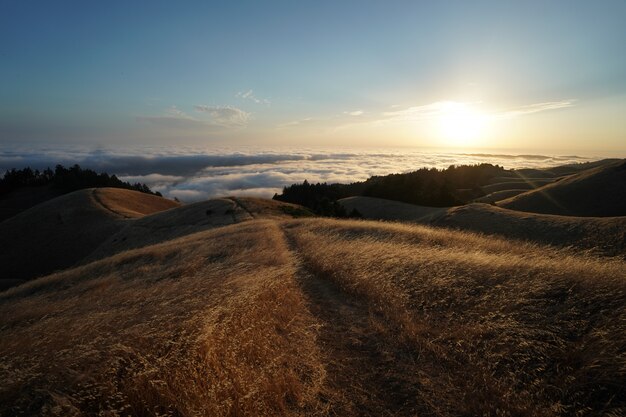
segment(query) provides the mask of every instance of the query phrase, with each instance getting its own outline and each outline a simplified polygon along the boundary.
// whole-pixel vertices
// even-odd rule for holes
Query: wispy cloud
[[[243,99],[252,101],[258,104],[264,104],[268,105],[271,104],[270,100],[263,98],[256,97],[252,89],[249,90],[244,92],[243,91],[235,93],[235,97]]]
[[[520,116],[540,112],[565,108],[571,107],[575,105],[576,100],[563,100],[561,101],[556,101],[537,103],[523,106],[507,111],[501,112],[496,115],[507,118]]]
[[[242,127],[246,125],[250,118],[251,114],[233,106],[218,106],[196,105],[194,108],[196,112],[208,114],[211,118],[211,123],[225,127]]]
[[[382,117],[379,121],[417,121],[430,119],[439,115],[451,106],[458,105],[458,103],[450,101],[440,101],[432,103],[418,106],[413,106],[400,110],[383,112]]]
[[[434,119],[438,117],[442,114],[451,111],[457,111],[461,109],[471,109],[477,104],[452,101],[439,101],[431,103],[417,106],[413,106],[399,110],[383,112],[381,116],[372,122],[379,124],[388,122],[407,121],[421,121]],[[485,118],[512,118],[540,112],[566,108],[574,106],[577,100],[568,100],[554,101],[530,104],[507,110],[497,110],[481,112]]]
[[[199,115],[198,117],[191,116],[175,106],[171,106],[164,111],[163,114],[158,115],[138,116],[134,119],[138,122],[155,125],[162,128],[183,129],[232,128],[245,127],[250,119],[251,114],[233,106],[217,106],[197,105],[193,107]],[[201,115],[206,117],[199,117]]]
[[[311,117],[307,117],[307,118],[300,119],[291,121],[277,125],[276,127],[280,129],[284,128],[288,128],[298,126],[312,123],[315,120]]]
[[[356,110],[354,111],[348,111],[344,112],[344,114],[352,116],[360,116],[364,114],[365,113],[361,110]]]
[[[163,128],[174,128],[178,129],[185,128],[198,128],[206,125],[207,124],[203,121],[195,119],[182,111],[175,106],[171,106],[166,109],[162,115],[148,116],[139,116],[135,118],[138,122],[151,124]]]

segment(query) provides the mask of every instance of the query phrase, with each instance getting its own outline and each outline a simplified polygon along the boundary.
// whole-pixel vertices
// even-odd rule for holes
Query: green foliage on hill
[[[273,198],[277,200],[303,205],[319,215],[335,217],[348,217],[347,211],[336,201],[343,198],[354,196],[367,196],[394,200],[423,206],[442,207],[461,205],[468,202],[468,196],[478,197],[484,193],[480,189],[490,178],[503,174],[504,168],[500,166],[489,164],[451,166],[446,169],[424,168],[412,172],[382,176],[374,176],[363,182],[357,182],[349,184],[332,184],[322,183],[312,184],[306,181],[283,188],[282,194],[276,194]]]
[[[4,194],[16,189],[24,187],[36,187],[49,185],[65,193],[87,188],[113,187],[133,190],[149,194],[161,196],[159,192],[153,192],[146,184],[138,183],[132,184],[122,181],[114,175],[110,175],[106,173],[98,173],[89,169],[84,169],[76,164],[69,168],[66,168],[60,164],[56,166],[54,171],[48,168],[42,171],[34,170],[29,167],[19,170],[16,169],[8,170],[0,180],[0,194]]]

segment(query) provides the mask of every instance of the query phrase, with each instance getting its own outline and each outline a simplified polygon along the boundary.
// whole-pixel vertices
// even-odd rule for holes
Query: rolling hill
[[[5,288],[30,279],[72,266],[97,248],[102,242],[122,229],[128,220],[178,206],[176,202],[159,197],[134,191],[114,188],[102,188],[81,190],[52,199],[24,211],[0,223],[0,245],[3,249],[0,253],[0,286]]]
[[[22,283],[0,293],[0,415],[46,416],[85,415],[190,416],[207,415],[362,415],[503,416],[622,415],[626,413],[626,357],[626,217],[582,217],[523,212],[480,203],[454,207],[431,208],[367,197],[341,199],[341,204],[377,221],[318,218],[302,207],[273,200],[227,197],[182,206],[155,196],[117,189],[90,189],[58,197],[0,223],[2,274]],[[587,181],[614,168],[599,167],[542,186],[536,190]]]
[[[350,220],[265,218],[250,214],[249,220],[193,233],[122,252],[23,284],[0,294],[0,414],[5,415],[321,415],[493,415],[554,416],[585,410],[585,415],[618,415],[626,410],[624,349],[626,345],[626,264],[621,260],[439,228],[412,225]],[[184,206],[154,216],[172,215]]]
[[[626,256],[626,216],[612,217],[582,217],[551,215],[523,212],[501,208],[488,204],[475,203],[457,207],[443,208],[424,207],[388,200],[365,197],[353,197],[340,200],[341,204],[348,210],[356,209],[367,219],[408,222],[424,224],[496,235],[508,238],[529,241],[563,247],[572,247],[582,250],[592,250],[599,254],[611,256]]]
[[[138,248],[204,230],[250,220],[253,216],[269,218],[299,217],[313,215],[305,209],[288,203],[251,198],[220,198],[182,206],[177,202],[152,195],[119,188],[98,188],[77,191],[45,202],[0,223],[0,246],[7,249],[0,252],[0,290],[80,263],[92,261],[130,249]]]
[[[498,202],[499,206],[515,210],[538,213],[580,216],[626,216],[626,160],[620,160],[607,165],[603,165],[571,175],[559,181],[513,197]]]

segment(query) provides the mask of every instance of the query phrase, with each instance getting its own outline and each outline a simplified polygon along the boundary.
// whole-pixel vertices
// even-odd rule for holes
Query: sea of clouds
[[[115,174],[124,181],[146,183],[151,189],[171,198],[176,197],[185,202],[192,202],[218,196],[239,195],[271,197],[285,186],[306,180],[310,182],[347,183],[364,180],[371,176],[412,171],[424,167],[445,168],[454,164],[494,163],[508,168],[539,168],[600,159],[596,157],[541,155],[515,155],[500,153],[456,153],[402,149],[335,150],[311,149],[205,149],[180,147],[176,148],[150,148],[118,150],[108,149],[93,150],[60,148],[31,150],[23,149],[0,150],[0,174],[11,168],[23,168],[27,166],[40,170],[60,164],[67,166],[78,164],[82,167]]]

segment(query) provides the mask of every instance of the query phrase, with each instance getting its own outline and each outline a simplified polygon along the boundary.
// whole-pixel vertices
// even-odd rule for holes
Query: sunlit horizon
[[[317,2],[313,4],[204,3],[74,4],[66,1],[38,4],[10,0],[0,5],[0,143],[5,147],[85,146],[89,149],[162,146],[239,147],[399,147],[457,150],[503,149],[528,153],[559,152],[626,156],[626,57],[623,53],[623,18],[626,14],[626,3],[610,0],[600,5],[579,1],[505,3],[492,1],[431,3],[403,1],[364,5],[360,2]]]

